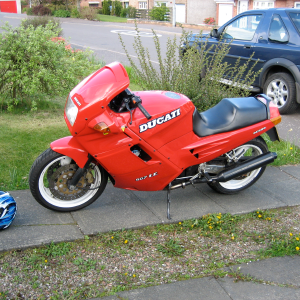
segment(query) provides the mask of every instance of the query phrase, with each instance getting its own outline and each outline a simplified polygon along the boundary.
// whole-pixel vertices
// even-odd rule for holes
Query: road
[[[133,44],[134,46],[135,24],[97,22],[85,20],[67,18],[69,19],[61,19],[61,26],[63,30],[63,36],[70,42],[73,47],[80,48],[88,48],[94,51],[95,55],[106,63],[118,61],[126,65],[130,65],[122,46],[118,35],[120,32],[130,56],[137,62]],[[142,43],[144,47],[148,48],[153,64],[158,66],[156,51],[152,36],[152,29],[154,29],[159,38],[161,46],[161,53],[165,53],[167,40],[175,37],[179,38],[182,31],[181,28],[177,28],[146,24],[139,24],[138,27],[141,34]],[[280,137],[293,143],[300,147],[300,105],[294,114],[282,116],[282,121],[277,127]],[[26,18],[26,15],[14,14],[0,13],[0,24],[7,21],[13,26],[18,26],[23,18]],[[196,32],[198,30],[190,30]]]

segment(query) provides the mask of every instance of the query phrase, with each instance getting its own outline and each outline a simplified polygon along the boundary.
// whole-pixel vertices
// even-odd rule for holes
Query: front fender
[[[62,138],[55,141],[50,144],[51,149],[56,152],[67,156],[72,158],[77,164],[80,168],[83,168],[88,159],[88,152],[85,150],[83,148],[77,141],[73,136],[68,136],[63,138]]]

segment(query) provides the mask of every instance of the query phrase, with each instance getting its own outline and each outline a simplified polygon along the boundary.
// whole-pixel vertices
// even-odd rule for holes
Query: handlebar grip
[[[150,115],[142,105],[139,101],[137,104],[137,105],[140,110],[145,116],[148,120],[151,119],[152,116]]]

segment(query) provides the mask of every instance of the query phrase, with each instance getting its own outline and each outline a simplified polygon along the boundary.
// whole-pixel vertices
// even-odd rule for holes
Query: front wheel
[[[265,170],[266,166],[259,168],[254,170],[226,182],[213,182],[208,184],[211,188],[220,193],[227,194],[234,194],[239,192],[249,187],[257,181],[261,176]],[[268,148],[265,142],[262,137],[258,137],[238,147],[228,153],[227,152],[227,157],[231,157],[233,159],[238,159],[236,163],[228,164],[227,168],[233,168],[241,162],[243,162],[267,152],[268,152]]]
[[[45,207],[57,211],[74,211],[87,206],[94,202],[102,193],[106,186],[108,177],[106,171],[99,165],[95,163],[91,163],[84,174],[76,185],[75,189],[71,190],[68,187],[68,182],[74,175],[79,166],[68,156],[64,156],[56,152],[49,148],[38,157],[31,168],[29,176],[29,184],[31,192],[36,201]]]

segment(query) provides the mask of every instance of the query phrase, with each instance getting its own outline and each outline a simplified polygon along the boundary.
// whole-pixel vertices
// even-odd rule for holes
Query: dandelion
[[[180,225],[183,223],[181,222],[177,223]]]
[[[128,240],[125,240],[124,243],[127,244],[128,242]]]
[[[113,235],[112,237],[111,235],[111,239],[114,239]]]
[[[293,150],[292,146],[291,148],[290,146],[290,150]]]
[[[209,225],[209,229],[212,229],[214,227],[210,226]]]
[[[191,225],[192,229],[194,226],[195,225]]]
[[[288,234],[291,236],[293,236],[293,233]]]
[[[296,247],[296,251],[299,251],[300,248],[298,247]]]
[[[123,274],[126,276],[129,274],[127,272]]]
[[[221,219],[221,216],[219,215],[216,217],[219,219]]]
[[[132,275],[135,279],[136,275],[135,274]]]
[[[260,218],[262,218],[262,215],[260,214],[257,216]]]
[[[45,264],[46,263],[49,261],[45,260]]]
[[[233,241],[235,237],[233,236],[231,238]]]

